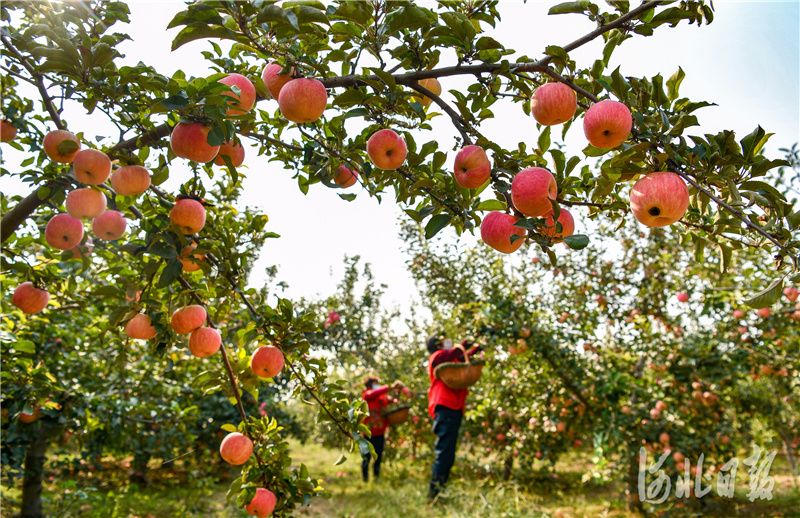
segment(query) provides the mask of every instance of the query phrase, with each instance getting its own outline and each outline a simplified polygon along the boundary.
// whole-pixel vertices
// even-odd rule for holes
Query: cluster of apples
[[[666,226],[678,221],[688,209],[689,201],[688,188],[681,177],[672,172],[653,172],[639,179],[632,188],[630,200],[631,210],[638,221],[650,227]],[[511,196],[514,207],[525,216],[546,218],[543,233],[558,243],[574,232],[574,219],[568,210],[562,208],[558,221],[554,221],[551,201],[557,198],[557,186],[553,175],[544,168],[525,168],[512,179]],[[625,104],[612,100],[605,100],[594,104],[586,112],[583,123],[585,136],[592,146],[604,149],[615,148],[627,139],[632,127],[632,114]],[[530,103],[531,113],[538,123],[549,126],[566,122],[573,117],[577,108],[577,97],[573,89],[561,82],[543,84],[533,92]],[[522,246],[527,231],[514,226],[519,219],[512,215],[496,211],[485,215],[481,225],[481,237],[489,246],[503,253],[512,253]],[[456,157],[454,175],[458,184],[465,188],[473,189],[482,186],[491,176],[491,164],[484,150],[478,146],[470,145],[462,149]],[[557,223],[561,223],[562,231],[557,233]]]
[[[107,210],[106,195],[96,187],[109,180],[114,190],[120,195],[135,196],[145,191],[150,185],[150,174],[144,167],[133,165],[124,166],[112,172],[112,163],[107,154],[95,149],[81,149],[81,144],[77,136],[66,130],[55,130],[48,133],[43,140],[44,151],[52,161],[60,163],[71,163],[73,174],[77,180],[88,186],[70,191],[65,200],[66,213],[58,214],[50,219],[45,228],[45,239],[50,246],[62,250],[72,250],[75,255],[80,255],[80,251],[77,247],[83,238],[84,233],[83,220],[91,220],[92,230],[96,238],[109,241],[119,239],[127,230],[127,223],[122,213],[115,210]],[[67,141],[75,143],[65,147],[71,151],[60,152]]]
[[[93,242],[88,238],[82,251],[80,244],[84,236],[84,220],[90,220],[94,236],[102,240],[116,240],[123,236],[127,228],[127,223],[121,211],[107,210],[107,196],[96,187],[103,184],[108,180],[117,195],[136,196],[150,187],[150,174],[144,167],[133,165],[124,166],[112,171],[112,162],[106,154],[96,149],[81,149],[81,143],[77,136],[66,130],[55,130],[48,133],[43,140],[44,151],[50,160],[58,163],[71,164],[75,178],[87,186],[69,191],[65,201],[66,213],[60,213],[52,217],[45,226],[45,239],[48,245],[60,250],[69,251],[78,258],[91,251]],[[24,282],[17,287],[11,302],[27,314],[34,314],[43,310],[48,304],[50,295],[47,291],[37,287],[30,282]],[[65,141],[73,143],[64,145]]]

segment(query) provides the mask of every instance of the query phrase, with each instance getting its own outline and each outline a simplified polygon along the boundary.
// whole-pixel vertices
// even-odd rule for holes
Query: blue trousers
[[[437,404],[434,410],[434,416],[433,431],[437,438],[434,449],[435,455],[430,486],[429,497],[434,498],[447,483],[451,469],[454,464],[458,434],[463,415],[462,410],[454,410]]]

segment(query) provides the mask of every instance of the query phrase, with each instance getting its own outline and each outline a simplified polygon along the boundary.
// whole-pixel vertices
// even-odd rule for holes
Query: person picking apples
[[[378,377],[370,376],[365,380],[365,389],[362,393],[362,397],[367,403],[371,415],[364,419],[364,423],[370,428],[371,436],[367,438],[372,445],[377,456],[373,466],[373,473],[376,480],[380,475],[380,467],[385,444],[385,433],[390,423],[382,416],[387,407],[394,402],[394,398],[388,395],[390,385],[380,385]],[[365,483],[369,478],[369,467],[371,455],[363,455],[362,466],[362,477]],[[397,381],[390,387],[397,389]]]
[[[434,448],[435,455],[428,497],[432,501],[437,497],[446,484],[455,459],[458,434],[463,415],[468,389],[452,389],[434,375],[435,368],[441,364],[451,362],[461,362],[465,360],[462,350],[453,348],[452,340],[444,336],[433,335],[428,338],[426,346],[429,353],[428,372],[431,385],[428,392],[428,410],[433,420],[433,431],[437,436]],[[483,350],[480,346],[473,347],[472,341],[464,340],[461,344],[465,349],[470,348],[467,353],[470,357]]]

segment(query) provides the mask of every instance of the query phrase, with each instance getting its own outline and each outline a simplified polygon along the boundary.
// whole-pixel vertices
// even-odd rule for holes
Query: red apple
[[[391,129],[382,129],[373,134],[367,142],[366,147],[367,154],[374,165],[379,168],[385,170],[393,170],[399,168],[404,162],[407,155],[407,146],[405,140],[399,135]]]
[[[482,240],[491,247],[503,253],[511,253],[519,249],[524,242],[528,231],[514,226],[518,220],[515,216],[496,211],[493,211],[486,215],[481,223],[480,231]],[[520,237],[512,242],[511,239],[515,235]]]
[[[599,148],[613,148],[618,146],[627,139],[632,127],[632,118],[629,108],[621,102],[610,100],[605,100],[591,106],[587,111],[584,118],[584,132],[587,139],[592,146]]]
[[[38,417],[40,412],[40,408],[37,404],[34,408],[33,414],[28,414],[22,411],[19,416],[19,421],[26,423],[31,423],[35,421]]]
[[[74,157],[72,162],[74,176],[80,181],[88,185],[99,185],[105,182],[110,175],[112,166],[110,158],[104,152],[94,149],[85,149],[78,152]]]
[[[200,327],[191,333],[189,341],[189,351],[195,356],[200,358],[210,356],[217,352],[221,345],[221,336],[219,331],[210,327]]]
[[[577,97],[575,91],[567,85],[559,82],[553,82],[542,85],[533,92],[530,103],[531,113],[537,122],[545,126],[549,126],[562,123],[567,121],[573,117],[577,107]]]
[[[533,167],[524,169],[515,175],[511,187],[511,197],[515,208],[528,217],[542,217],[553,209],[550,201],[557,198],[557,187],[555,179],[549,171],[543,168]]]
[[[183,234],[188,235],[197,233],[201,231],[205,224],[206,216],[206,211],[202,203],[190,198],[179,198],[176,202],[169,214],[172,224],[178,227]]]
[[[545,227],[541,230],[543,234],[553,239],[554,243],[562,242],[564,237],[573,235],[574,231],[574,220],[570,212],[562,207],[557,221],[563,226],[561,232],[557,232],[556,225],[553,219],[553,210],[551,209],[546,215]]]
[[[17,128],[12,125],[11,121],[5,120],[0,120],[0,142],[9,142],[13,141],[17,133]]]
[[[766,308],[762,308],[757,311],[757,315],[762,318],[767,318],[771,316],[771,309],[768,307],[764,307]]]
[[[55,130],[50,132],[44,137],[42,145],[47,156],[53,161],[61,163],[71,163],[79,151],[81,146],[80,141],[75,135],[68,131],[64,130]],[[69,150],[63,153],[59,151],[59,148],[64,141],[71,141],[76,144],[65,145]]]
[[[490,178],[491,172],[491,164],[483,148],[476,145],[468,145],[460,150],[455,159],[454,173],[456,182],[462,187],[469,189],[475,189],[482,186]]]
[[[638,221],[649,227],[661,227],[673,224],[682,218],[689,205],[689,191],[683,179],[676,174],[669,172],[653,172],[639,179],[633,186],[630,196],[630,204],[632,212]]]
[[[194,254],[190,253],[198,246],[193,243],[184,247],[181,251],[181,253],[178,258],[182,264],[182,271],[187,272],[192,272],[200,270],[201,266],[196,261],[205,261],[205,254]]]
[[[783,293],[787,298],[790,302],[795,302],[800,294],[800,293],[797,288],[793,287],[788,287],[783,290]]]
[[[676,451],[672,454],[675,462],[678,463],[683,462],[685,459],[685,455],[680,452]]]
[[[75,218],[82,219],[92,219],[98,217],[105,211],[107,203],[106,197],[103,192],[89,187],[85,188],[81,188],[70,191],[67,196],[65,202],[65,206],[68,214]]]
[[[256,494],[250,503],[245,506],[245,509],[248,514],[260,518],[266,518],[272,513],[276,505],[276,497],[270,490],[263,488],[256,488]]]
[[[435,78],[428,78],[417,81],[419,85],[427,89],[437,96],[441,95],[442,89],[440,82]],[[421,104],[424,109],[428,107],[431,103],[432,99],[426,96],[421,96],[418,94],[413,97]]]
[[[110,182],[112,187],[117,194],[124,196],[136,196],[146,191],[151,186],[151,180],[149,172],[146,168],[138,165],[127,165],[119,168],[112,173],[110,177]]]
[[[269,63],[264,69],[261,76],[264,83],[272,98],[278,100],[281,89],[287,83],[293,79],[292,75],[297,71],[293,68],[289,74],[282,74],[283,67],[281,65],[274,63]]]
[[[733,314],[733,318],[736,319],[740,319],[744,318],[745,314],[742,310],[736,309],[738,310],[734,310]]]
[[[124,234],[127,227],[127,223],[122,213],[115,210],[106,210],[99,216],[92,220],[92,229],[95,236],[102,240],[111,241],[121,238]]]
[[[248,461],[253,451],[253,443],[248,437],[238,432],[233,432],[226,436],[220,444],[220,454],[223,459],[230,464],[235,465],[241,465]]]
[[[173,314],[171,318],[171,325],[177,334],[187,334],[201,327],[206,323],[207,315],[205,308],[200,305],[191,305],[177,309]]]
[[[12,298],[12,304],[27,314],[35,314],[41,312],[48,304],[50,297],[49,291],[37,288],[30,282],[24,282],[15,289]]]
[[[327,106],[328,95],[324,85],[319,80],[308,78],[298,78],[290,81],[281,88],[278,100],[280,111],[286,119],[296,123],[303,123],[314,122],[321,117]]]
[[[689,301],[689,294],[684,292],[679,292],[681,293],[676,294],[676,298],[679,302],[683,302],[684,303]]]
[[[255,86],[249,79],[240,74],[233,73],[218,81],[229,86],[236,86],[240,91],[239,95],[231,90],[223,93],[234,98],[236,100],[229,100],[227,105],[232,106],[227,109],[226,115],[241,115],[250,111],[255,104],[256,96]]]
[[[793,320],[798,321],[800,321],[800,310],[797,310],[793,312],[790,318]]]
[[[256,349],[251,358],[250,366],[253,371],[258,377],[265,378],[272,378],[278,375],[281,371],[284,365],[284,358],[280,348],[273,346],[263,346]]]
[[[170,147],[176,156],[193,161],[205,163],[211,161],[217,156],[220,146],[213,146],[208,143],[208,135],[211,129],[210,127],[200,123],[179,122],[173,129],[170,140]]]
[[[562,422],[558,422],[556,428],[558,432],[565,432],[567,428],[566,423]]]
[[[357,182],[358,176],[358,172],[350,169],[343,165],[341,165],[337,168],[337,172],[333,180],[335,184],[342,188],[347,188],[353,185]]]
[[[66,213],[61,213],[51,218],[48,222],[45,228],[45,239],[49,245],[61,250],[67,250],[80,243],[84,232],[82,221]]]
[[[238,167],[243,164],[245,155],[245,150],[241,143],[235,142],[235,139],[222,144],[216,157],[214,160],[214,165],[226,166],[223,156],[228,156],[233,166]]]
[[[658,400],[655,405],[655,408],[662,412],[666,410],[668,408],[665,402]]]
[[[125,332],[128,337],[135,339],[142,339],[146,340],[154,338],[157,334],[156,329],[151,324],[151,320],[149,316],[145,314],[139,313],[126,323],[125,328]]]

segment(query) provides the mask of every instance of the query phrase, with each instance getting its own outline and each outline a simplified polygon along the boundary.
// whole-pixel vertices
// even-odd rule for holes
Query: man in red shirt
[[[388,405],[392,403],[393,398],[386,395],[390,389],[390,385],[385,385],[381,386],[377,377],[369,376],[365,382],[365,389],[362,393],[362,398],[367,402],[370,413],[370,415],[364,419],[364,423],[371,429],[371,435],[368,439],[373,446],[377,456],[373,466],[373,472],[376,479],[380,476],[380,466],[385,444],[385,433],[388,426],[388,422],[382,415]],[[369,464],[371,459],[371,455],[364,455],[362,462],[362,475],[364,482],[368,481]]]
[[[428,364],[428,371],[431,385],[428,394],[429,399],[428,406],[429,413],[434,420],[433,431],[437,436],[434,449],[435,455],[428,497],[432,500],[438,495],[447,482],[451,468],[454,464],[458,433],[461,422],[468,389],[452,389],[434,376],[434,368],[440,364],[450,362],[461,362],[465,359],[461,350],[452,348],[452,341],[444,336],[430,336],[427,342],[427,350],[431,354]],[[481,351],[481,347],[474,347],[466,353],[471,356]],[[461,344],[466,348],[472,347],[472,342],[465,340]]]

